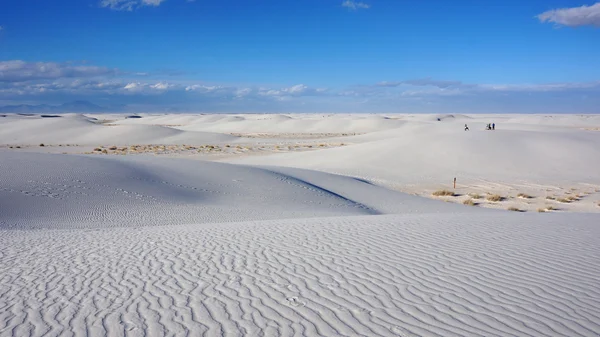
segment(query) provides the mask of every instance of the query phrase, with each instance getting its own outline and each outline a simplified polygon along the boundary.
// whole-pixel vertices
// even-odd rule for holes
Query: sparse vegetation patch
[[[454,192],[446,190],[439,190],[432,193],[433,196],[453,196],[455,195]]]
[[[499,195],[495,194],[491,195],[490,195],[485,198],[489,201],[494,202],[499,202],[504,200],[505,198]]]
[[[475,203],[473,199],[468,199],[463,202],[464,205],[472,206],[476,206],[478,204],[476,203]]]

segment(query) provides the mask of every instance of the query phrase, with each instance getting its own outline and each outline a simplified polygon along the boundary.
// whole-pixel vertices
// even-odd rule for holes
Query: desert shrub
[[[517,196],[518,198],[527,199],[533,198],[533,197],[527,194],[523,193],[519,193]]]
[[[42,143],[38,146],[43,147],[45,146],[44,143]]]
[[[550,205],[548,205],[542,208],[540,208],[536,211],[543,213],[541,212],[547,212],[555,210],[557,210],[556,208]]]
[[[508,208],[509,211],[522,212],[519,208],[512,206]]]
[[[474,199],[468,199],[464,201],[463,204],[465,205],[472,206],[476,206],[477,204],[472,200]]]
[[[95,148],[94,151],[96,152],[100,152],[103,150],[100,148]]]
[[[475,193],[472,193],[468,195],[473,199],[480,199],[483,197],[479,194]]]
[[[500,196],[501,195],[493,194],[495,195],[490,195],[485,198],[489,201],[494,202],[498,202],[504,200],[504,197]]]
[[[552,196],[547,196],[546,199],[549,200],[556,200],[556,198]]]
[[[562,203],[570,203],[572,200],[568,198],[559,198],[555,200]]]
[[[446,190],[439,190],[432,193],[433,196],[454,196],[454,192]]]

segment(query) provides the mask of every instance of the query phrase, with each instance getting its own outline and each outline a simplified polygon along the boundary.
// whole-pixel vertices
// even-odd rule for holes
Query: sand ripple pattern
[[[59,230],[0,230],[0,336],[597,336],[600,332],[600,231],[596,215],[554,215],[489,213],[466,215],[387,215],[180,226]]]

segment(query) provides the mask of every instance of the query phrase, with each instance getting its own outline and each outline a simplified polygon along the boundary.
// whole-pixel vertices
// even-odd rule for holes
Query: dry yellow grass
[[[556,200],[556,198],[552,196],[547,196],[546,199],[549,200]]]
[[[495,195],[491,195],[487,196],[486,200],[493,202],[499,202],[505,199],[501,196],[500,195],[494,194]]]
[[[562,203],[570,203],[572,200],[568,198],[559,198],[555,200]]]
[[[482,197],[482,196],[476,193],[472,193],[468,195],[473,199],[481,199]]]
[[[541,212],[548,212],[552,211],[557,210],[556,208],[550,205],[548,205],[542,208],[540,208],[536,211]]]
[[[433,196],[454,196],[454,192],[446,190],[439,190],[432,193]]]
[[[533,197],[527,194],[523,193],[520,193],[516,196],[519,198],[525,199],[529,199],[533,198]]]
[[[472,206],[476,206],[477,204],[472,200],[474,199],[468,199],[464,201],[463,204],[465,205]]]
[[[512,206],[508,208],[509,211],[522,212],[522,210],[518,209],[520,208],[514,207],[512,207]]]

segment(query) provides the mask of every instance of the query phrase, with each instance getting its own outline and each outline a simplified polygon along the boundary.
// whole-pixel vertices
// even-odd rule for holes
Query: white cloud
[[[551,22],[559,25],[575,27],[580,26],[593,26],[600,27],[600,2],[598,2],[590,6],[585,5],[580,7],[566,8],[556,9],[550,10],[539,15],[536,17],[542,22]]]
[[[321,88],[311,88],[307,86],[302,84],[298,84],[287,88],[274,89],[270,88],[260,88],[258,91],[258,95],[262,96],[279,97],[287,97],[310,96],[314,96],[321,95],[326,93],[327,89]]]
[[[441,81],[428,78],[424,79],[390,82],[381,82],[375,85],[376,86],[356,88],[356,90],[344,92],[343,95],[358,96],[380,96],[384,93],[391,94],[396,94],[402,97],[446,96],[471,95],[489,93],[530,93],[553,92],[567,92],[593,90],[600,90],[600,81],[592,82],[556,83],[534,84],[468,84],[457,81]]]
[[[103,67],[89,66],[74,66],[69,64],[65,64],[49,62],[27,62],[19,60],[13,60],[11,61],[0,61],[0,82],[12,82],[33,80],[46,79],[71,78],[76,77],[90,77],[116,74],[116,70]]]
[[[109,8],[115,10],[124,10],[131,11],[135,8],[143,6],[154,6],[154,7],[158,6],[166,0],[100,0],[100,6],[104,8]]]
[[[461,81],[457,81],[435,80],[430,78],[425,78],[421,79],[416,79],[403,81],[391,82],[384,81],[377,84],[377,86],[384,87],[397,87],[402,85],[423,86],[434,86],[440,88],[445,88],[461,86],[463,85]]]
[[[352,10],[365,9],[369,9],[371,6],[368,4],[362,2],[350,0],[347,0],[342,3],[342,6]]]
[[[130,82],[123,86],[122,85],[122,90],[127,93],[153,94],[159,94],[171,90],[181,89],[181,86],[165,82],[152,83],[134,82]]]

